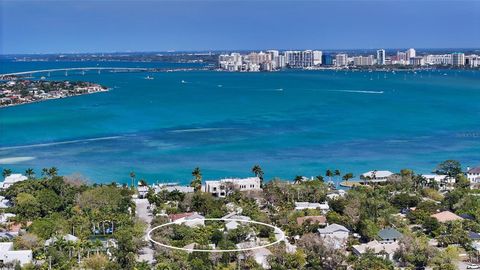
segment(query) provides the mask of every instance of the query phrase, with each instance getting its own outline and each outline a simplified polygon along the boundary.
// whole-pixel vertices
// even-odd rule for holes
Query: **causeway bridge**
[[[81,72],[90,71],[97,71],[99,74],[101,71],[120,72],[142,72],[155,71],[158,69],[152,68],[143,68],[121,67],[77,67],[75,68],[63,68],[49,69],[35,70],[16,72],[10,73],[0,74],[0,79],[5,77],[12,76],[18,76],[35,74],[40,73],[45,73],[49,74],[52,72],[64,72],[67,77],[69,71],[83,71]]]

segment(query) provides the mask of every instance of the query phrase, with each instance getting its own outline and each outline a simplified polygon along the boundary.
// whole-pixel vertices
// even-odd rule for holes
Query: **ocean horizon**
[[[466,167],[480,165],[480,70],[426,70],[393,72],[377,71],[286,70],[277,72],[237,73],[210,71],[198,71],[122,73],[70,72],[67,77],[62,72],[52,73],[48,80],[79,80],[99,83],[112,89],[107,92],[46,101],[0,109],[0,169],[8,168],[21,174],[28,168],[34,168],[38,176],[44,167],[57,167],[61,175],[80,174],[95,183],[130,183],[129,172],[134,171],[139,179],[144,177],[149,183],[167,182],[190,183],[191,172],[196,166],[202,169],[204,179],[252,176],[251,167],[257,163],[264,169],[266,179],[277,177],[291,180],[297,175],[311,176],[324,175],[327,169],[338,169],[343,173],[351,172],[357,177],[368,170],[389,170],[396,172],[406,167],[421,173],[430,173],[441,160],[457,159]],[[0,73],[53,68],[99,66],[148,67],[190,67],[199,65],[131,62],[2,62]],[[152,76],[154,80],[146,80],[145,76]]]

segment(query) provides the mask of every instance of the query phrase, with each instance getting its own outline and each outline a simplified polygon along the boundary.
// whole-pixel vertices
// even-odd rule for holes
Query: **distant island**
[[[108,91],[108,87],[98,84],[89,82],[77,81],[55,81],[33,80],[26,80],[22,79],[18,80],[0,81],[0,108],[4,107],[30,103],[52,99],[56,99],[68,97],[95,93]]]

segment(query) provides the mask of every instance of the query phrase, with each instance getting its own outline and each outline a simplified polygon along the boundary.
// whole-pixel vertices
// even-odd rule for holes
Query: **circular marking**
[[[149,230],[147,234],[147,240],[162,247],[178,250],[190,252],[207,252],[214,253],[233,252],[237,252],[250,251],[268,247],[279,243],[285,240],[285,233],[279,228],[273,225],[261,222],[256,221],[239,219],[221,218],[205,218],[203,219],[197,219],[185,220],[181,222],[169,222],[155,227]],[[196,220],[211,221],[223,221],[228,222],[232,221],[248,223],[257,224],[269,227],[274,229],[275,236],[278,232],[281,236],[273,242],[264,245],[247,248],[234,249],[224,250],[200,249],[190,248],[185,248],[177,247],[161,243],[151,238],[151,233],[156,230],[170,225],[176,224],[180,224]]]

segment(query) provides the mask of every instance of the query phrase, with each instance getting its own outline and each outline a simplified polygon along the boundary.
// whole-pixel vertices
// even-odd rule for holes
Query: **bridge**
[[[37,73],[63,72],[65,72],[65,75],[68,75],[68,71],[82,71],[82,72],[94,70],[99,72],[103,70],[118,72],[125,72],[140,71],[138,72],[145,71],[156,71],[156,69],[152,68],[142,68],[120,67],[79,67],[77,68],[62,68],[52,69],[34,70],[18,72],[2,74],[0,74],[0,78],[6,77],[9,76],[14,76],[29,75]]]

